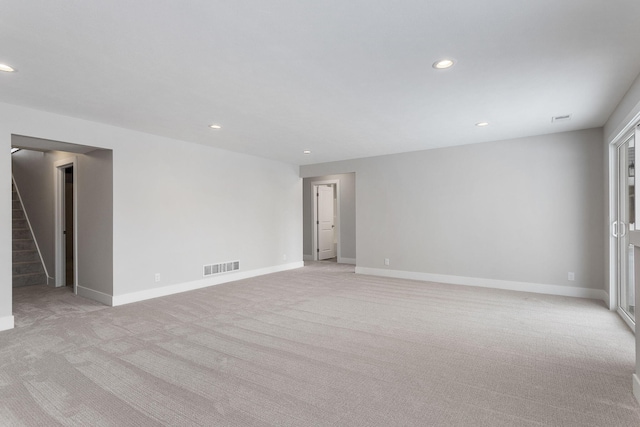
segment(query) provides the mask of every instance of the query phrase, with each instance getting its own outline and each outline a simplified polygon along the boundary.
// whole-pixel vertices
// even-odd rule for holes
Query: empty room
[[[437,1],[167,1],[0,1],[0,141],[5,147],[0,166],[6,185],[0,187],[0,302],[0,426],[640,426],[640,366],[635,335],[635,311],[640,258],[635,142],[640,141],[640,4],[637,0]]]

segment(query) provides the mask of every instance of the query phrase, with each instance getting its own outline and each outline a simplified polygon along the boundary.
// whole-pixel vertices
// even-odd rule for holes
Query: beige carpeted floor
[[[56,288],[34,287],[14,289],[15,329],[0,333],[0,425],[48,426],[53,425],[129,426],[172,425],[240,426],[633,426],[640,426],[640,408],[632,396],[631,377],[635,365],[634,336],[620,319],[597,301],[354,275],[352,266],[316,262],[304,268],[114,308],[105,307]]]

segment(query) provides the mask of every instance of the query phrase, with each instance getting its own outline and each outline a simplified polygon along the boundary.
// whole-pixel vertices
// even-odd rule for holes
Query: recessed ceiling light
[[[14,72],[15,70],[15,69],[8,65],[0,63],[0,71],[7,72]]]
[[[306,155],[311,154],[311,151],[309,150],[304,150],[303,153],[304,154]]]
[[[444,59],[437,61],[433,64],[433,68],[438,69],[446,69],[451,67],[454,65],[454,61],[451,59]]]
[[[209,125],[210,128],[215,129],[221,129],[221,125],[215,124],[211,124],[213,125]]]
[[[479,122],[475,124],[478,127],[484,127],[489,125],[489,123],[487,122]]]

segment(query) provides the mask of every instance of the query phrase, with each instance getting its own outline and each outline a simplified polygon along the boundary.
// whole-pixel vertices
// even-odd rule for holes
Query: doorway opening
[[[315,241],[314,248],[315,260],[321,261],[323,260],[337,262],[339,246],[339,231],[337,226],[339,222],[339,215],[337,189],[338,183],[316,184],[314,182],[313,189],[314,206],[313,210],[315,221],[314,231]]]
[[[345,173],[303,178],[303,255],[305,261],[331,260],[341,264],[356,264],[356,172]]]
[[[64,221],[65,225],[63,234],[65,238],[65,285],[73,287],[75,283],[74,262],[75,255],[74,234],[74,228],[75,219],[73,206],[74,204],[73,190],[74,172],[73,166],[64,168],[65,179],[64,192]]]
[[[55,218],[55,256],[56,270],[55,287],[70,287],[76,295],[77,293],[77,207],[77,176],[76,157],[65,159],[54,162],[56,177]]]

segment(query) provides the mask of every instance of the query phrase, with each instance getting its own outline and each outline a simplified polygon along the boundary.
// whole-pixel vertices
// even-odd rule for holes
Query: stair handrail
[[[42,254],[40,249],[34,232],[33,231],[27,212],[25,207],[20,193],[19,188],[14,177],[13,172],[11,175],[12,181],[19,199],[28,227],[34,242],[42,265],[47,279],[47,286],[50,282],[50,278],[53,282],[54,278],[48,275],[48,271],[43,259]]]

